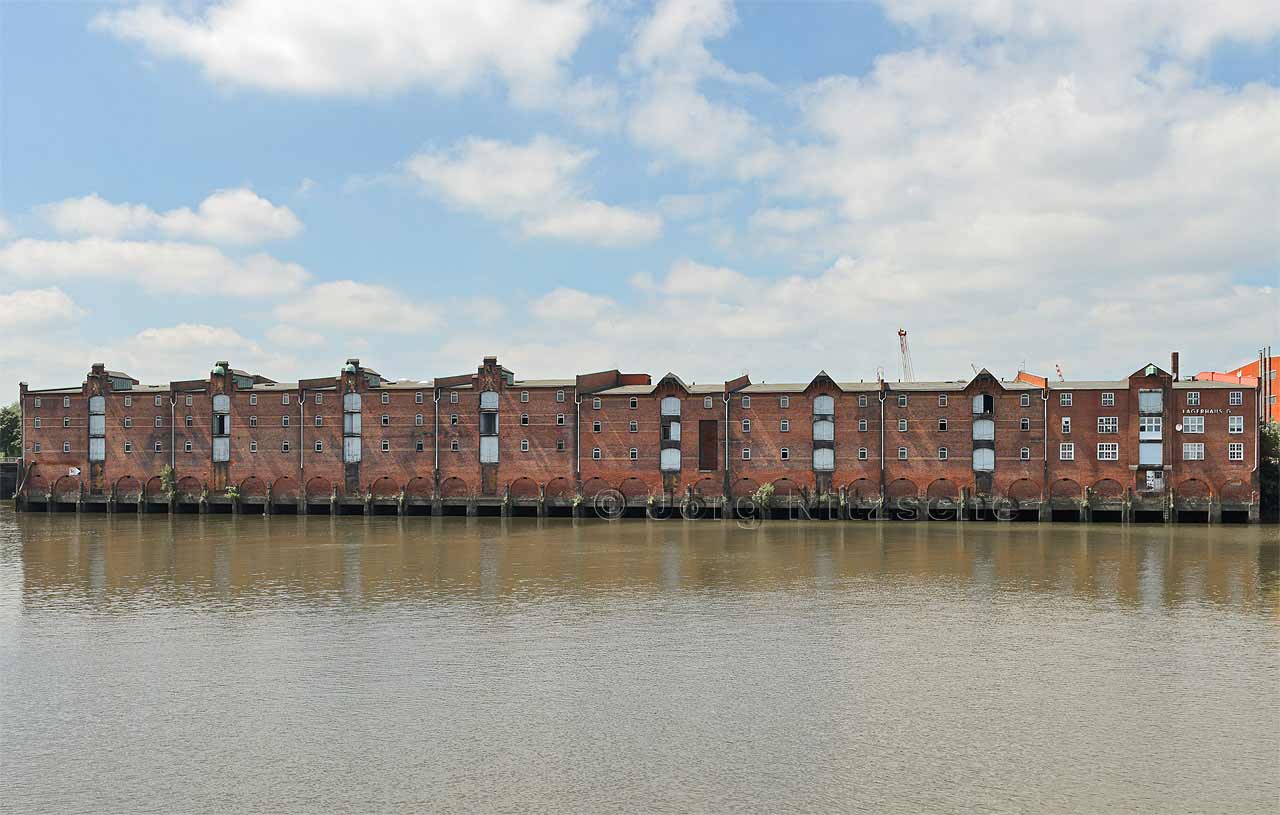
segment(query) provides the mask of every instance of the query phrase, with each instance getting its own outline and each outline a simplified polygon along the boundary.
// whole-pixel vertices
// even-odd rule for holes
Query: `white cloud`
[[[823,226],[827,221],[826,211],[815,208],[792,209],[776,208],[763,208],[754,212],[748,221],[753,228],[793,234],[807,231]]]
[[[297,359],[267,348],[233,328],[197,323],[183,323],[171,326],[145,329],[132,336],[94,348],[89,354],[92,358],[107,361],[110,368],[126,371],[143,382],[157,383],[205,376],[217,360],[228,360],[234,367],[278,379],[285,379],[296,375]]]
[[[246,245],[272,240],[292,238],[302,231],[302,223],[288,207],[275,205],[246,188],[217,191],[203,200],[195,211],[185,207],[158,213],[144,205],[111,203],[95,194],[44,205],[38,209],[54,229],[63,234],[109,237],[154,232],[173,238],[182,238],[221,244]]]
[[[23,238],[0,248],[0,272],[20,279],[101,280],[116,283],[134,283],[153,294],[177,294],[250,297],[284,295],[298,290],[309,276],[301,266],[261,254],[240,258],[229,257],[214,247],[172,242],[127,241],[99,238],[87,238],[75,241],[52,241]]]
[[[303,348],[324,346],[326,338],[322,333],[306,329],[300,326],[288,324],[281,324],[269,328],[265,333],[267,339],[274,344],[290,348]]]
[[[560,287],[538,298],[531,303],[531,311],[534,316],[542,320],[581,323],[588,323],[598,319],[616,307],[616,303],[611,299],[574,289]]]
[[[434,327],[439,321],[437,310],[431,305],[409,301],[400,293],[388,287],[349,280],[340,280],[313,285],[299,296],[275,307],[274,316],[278,321],[308,328],[333,328],[381,333],[406,334],[421,334]]]
[[[9,221],[2,215],[0,215],[0,240],[4,240],[14,233],[14,229]]]
[[[33,327],[55,323],[63,325],[74,323],[87,313],[73,301],[67,294],[57,287],[41,289],[18,290],[8,294],[0,294],[0,314],[5,325],[10,328],[28,330]]]
[[[609,246],[633,245],[652,241],[662,233],[661,216],[585,199],[586,187],[577,177],[595,154],[546,136],[537,136],[525,145],[487,139],[470,138],[448,151],[421,152],[405,162],[408,173],[428,190],[454,207],[477,212],[493,219],[517,221],[525,235],[560,238]]]
[[[369,3],[318,3],[307,0],[228,0],[203,7],[200,13],[181,14],[151,3],[97,15],[94,26],[122,39],[138,41],[157,56],[185,59],[199,66],[210,81],[279,92],[313,95],[377,95],[424,87],[450,95],[478,89],[495,78],[506,85],[515,104],[528,107],[558,106],[564,100],[572,116],[599,105],[587,88],[576,85],[565,76],[571,58],[593,25],[596,13],[587,0],[491,0],[481,3],[464,0],[386,0]]]

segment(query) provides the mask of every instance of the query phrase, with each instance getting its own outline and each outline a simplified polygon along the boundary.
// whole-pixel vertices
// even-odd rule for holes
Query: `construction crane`
[[[907,331],[904,329],[899,329],[898,334],[900,346],[900,362],[902,370],[903,382],[914,382],[914,374],[912,360],[907,337]]]

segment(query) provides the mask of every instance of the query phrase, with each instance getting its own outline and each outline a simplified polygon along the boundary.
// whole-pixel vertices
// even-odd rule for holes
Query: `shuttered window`
[[[480,463],[497,463],[499,460],[498,443],[498,437],[494,436],[482,436],[480,439]]]
[[[663,471],[679,471],[681,467],[681,459],[680,450],[671,448],[661,450],[660,459],[660,469]]]
[[[485,391],[480,394],[480,408],[483,410],[496,410],[498,407],[498,394],[493,391]]]
[[[973,422],[973,433],[972,438],[975,440],[994,440],[994,421],[989,419],[980,419]]]
[[[834,415],[834,399],[829,395],[820,395],[814,398],[813,407],[815,415]]]
[[[669,396],[663,398],[661,402],[661,414],[664,416],[681,416],[681,402],[677,397]]]
[[[989,472],[994,471],[995,465],[995,455],[994,450],[987,448],[978,448],[973,451],[973,470],[980,472]]]
[[[813,466],[815,471],[830,471],[834,470],[834,450],[829,448],[820,448],[813,451]]]
[[[345,436],[343,442],[343,460],[347,463],[356,463],[361,461],[361,439],[357,436]]]
[[[820,420],[813,423],[813,438],[818,441],[834,441],[834,422],[829,420]]]
[[[89,417],[89,432],[91,436],[101,436],[105,435],[105,416],[101,415],[95,415],[91,414]]]
[[[230,408],[230,402],[229,397],[225,394],[219,394],[214,396],[213,401],[213,406],[214,412],[221,413],[228,413]]]
[[[89,438],[89,461],[105,461],[105,438]]]
[[[212,458],[213,462],[229,462],[230,441],[229,437],[225,436],[213,437]]]

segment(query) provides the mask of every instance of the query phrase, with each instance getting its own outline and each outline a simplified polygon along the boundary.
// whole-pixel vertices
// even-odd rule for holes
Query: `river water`
[[[1280,805],[1280,551],[1276,528],[975,523],[768,522],[751,529],[720,522],[495,519],[19,515],[0,509],[0,810],[75,812],[985,812],[1275,813]]]

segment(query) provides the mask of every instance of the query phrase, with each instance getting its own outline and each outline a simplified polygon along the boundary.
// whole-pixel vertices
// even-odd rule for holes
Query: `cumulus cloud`
[[[309,288],[299,296],[275,307],[273,316],[281,322],[310,329],[321,328],[397,334],[420,334],[436,326],[439,320],[437,309],[429,304],[412,302],[395,290],[384,286],[348,280],[340,280],[318,284]]]
[[[4,315],[5,324],[9,327],[26,330],[51,323],[66,324],[75,322],[85,315],[85,310],[80,307],[63,291],[56,287],[39,289],[20,290],[5,294],[0,294],[0,315]]]
[[[246,188],[217,191],[202,201],[195,211],[185,207],[159,213],[144,205],[109,202],[95,194],[44,205],[39,210],[47,222],[57,231],[64,234],[110,237],[153,232],[173,238],[182,238],[220,244],[246,245],[294,237],[302,231],[302,223],[288,207],[275,205]]]
[[[134,283],[153,294],[177,294],[237,297],[277,296],[297,291],[310,276],[301,266],[261,254],[238,258],[227,256],[214,247],[174,242],[127,241],[102,238],[89,238],[73,241],[53,241],[23,238],[0,248],[0,273],[21,279],[100,280],[115,283]]]
[[[13,234],[14,230],[10,222],[2,215],[0,215],[0,240],[4,240]]]
[[[525,235],[567,239],[607,246],[635,245],[655,240],[662,231],[662,217],[585,198],[586,186],[578,176],[595,154],[546,136],[537,136],[525,145],[490,139],[469,139],[446,151],[427,151],[411,157],[406,163],[408,174],[435,195],[455,207],[479,213],[491,219],[516,222]]]

